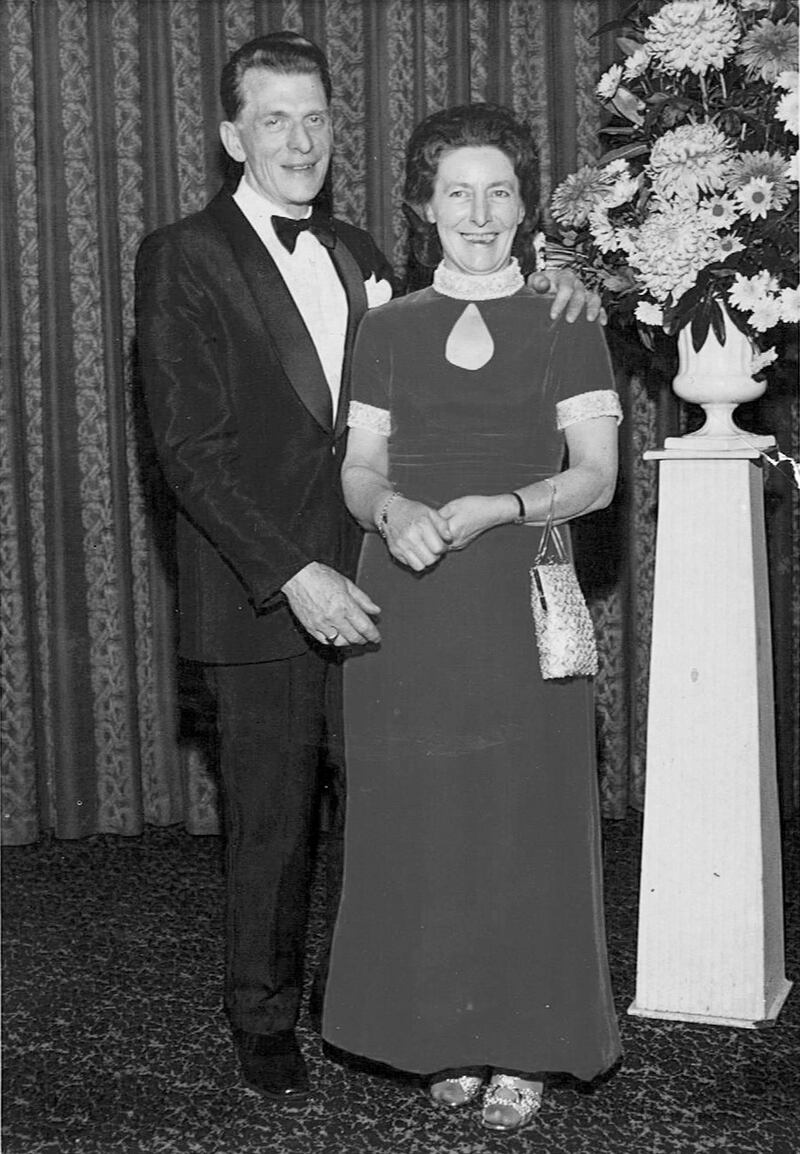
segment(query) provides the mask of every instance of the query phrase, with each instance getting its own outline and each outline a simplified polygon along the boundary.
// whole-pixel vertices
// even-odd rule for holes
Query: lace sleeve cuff
[[[622,420],[622,412],[617,392],[610,390],[595,390],[564,399],[556,404],[557,429],[561,430],[570,425],[590,419],[605,416],[615,416],[618,425]]]
[[[388,410],[356,401],[350,401],[347,423],[348,427],[365,430],[386,437],[390,436],[390,414]]]

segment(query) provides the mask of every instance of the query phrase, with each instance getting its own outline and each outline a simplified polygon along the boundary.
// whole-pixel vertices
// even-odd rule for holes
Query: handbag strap
[[[534,566],[544,563],[547,551],[551,541],[558,563],[564,563],[567,559],[560,532],[554,522],[554,510],[556,495],[556,484],[551,478],[545,479],[551,490],[549,508],[543,532],[540,541],[538,550],[534,562]]]

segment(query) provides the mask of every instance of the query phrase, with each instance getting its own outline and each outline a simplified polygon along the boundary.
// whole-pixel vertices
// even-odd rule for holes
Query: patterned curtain
[[[169,510],[135,393],[131,359],[134,254],[147,231],[201,207],[221,183],[217,78],[229,52],[254,35],[284,27],[304,32],[326,49],[332,62],[336,145],[333,185],[337,213],[369,229],[403,275],[407,250],[398,196],[405,141],[419,117],[451,103],[487,99],[509,103],[534,126],[540,140],[544,199],[560,178],[599,152],[595,80],[614,55],[614,37],[594,32],[625,7],[625,0],[4,0],[0,13],[1,240],[3,405],[0,490],[2,540],[3,838],[9,845],[30,842],[45,830],[67,838],[102,832],[135,835],[147,824],[183,823],[193,833],[218,830],[212,747],[199,687],[175,664]],[[586,519],[578,543],[603,651],[598,688],[598,734],[605,812],[617,817],[642,800],[644,711],[654,531],[655,476],[640,454],[677,428],[677,410],[666,389],[668,362],[649,363],[620,344],[614,347],[626,411],[620,493],[613,509]],[[773,483],[778,531],[781,701],[796,701],[797,584],[789,560],[797,516],[779,478]],[[797,802],[795,711],[786,705],[779,720],[788,803]]]

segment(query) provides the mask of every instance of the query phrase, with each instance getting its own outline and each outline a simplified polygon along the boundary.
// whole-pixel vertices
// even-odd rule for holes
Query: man
[[[346,429],[348,367],[357,323],[368,306],[390,299],[392,270],[366,232],[311,209],[324,184],[331,156],[330,80],[327,61],[316,45],[293,33],[274,33],[249,42],[234,54],[221,75],[222,145],[244,171],[236,192],[221,191],[204,210],[146,237],[137,260],[137,319],[140,361],[149,414],[165,475],[176,496],[181,654],[203,665],[216,700],[227,851],[226,1003],[245,1083],[271,1099],[293,1102],[308,1095],[308,1077],[294,1031],[299,1009],[313,842],[321,773],[337,737],[338,648],[378,642],[377,605],[352,582],[359,536],[343,505],[338,476]],[[566,283],[554,300],[554,311],[579,312],[586,296]],[[305,231],[283,237],[300,220]]]

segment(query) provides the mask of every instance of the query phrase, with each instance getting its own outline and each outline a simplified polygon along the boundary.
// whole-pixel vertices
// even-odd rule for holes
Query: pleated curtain
[[[437,108],[474,99],[506,102],[531,123],[540,142],[543,198],[570,171],[600,153],[600,118],[593,85],[615,54],[614,38],[595,31],[625,7],[624,0],[4,0],[0,12],[2,351],[3,399],[0,453],[0,529],[2,533],[2,836],[7,845],[30,842],[46,832],[69,839],[99,833],[135,835],[147,825],[181,824],[198,835],[219,831],[212,730],[197,679],[176,663],[170,507],[149,442],[133,371],[133,263],[143,235],[204,205],[222,181],[218,76],[229,53],[252,36],[286,27],[306,33],[328,53],[332,68],[336,148],[332,184],[337,214],[369,229],[403,278],[407,248],[399,195],[405,143],[415,122]],[[682,419],[668,390],[669,364],[619,346],[614,350],[626,419],[621,430],[623,463],[617,500],[611,509],[587,518],[578,535],[581,565],[600,639],[601,671],[597,681],[597,730],[604,811],[617,818],[642,801],[649,628],[657,478],[640,454],[677,430]],[[784,807],[797,804],[796,719],[798,608],[796,573],[790,560],[799,533],[789,485],[772,479],[773,522],[777,519],[779,719]],[[778,406],[785,437],[797,437],[797,405]]]

